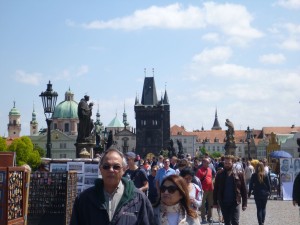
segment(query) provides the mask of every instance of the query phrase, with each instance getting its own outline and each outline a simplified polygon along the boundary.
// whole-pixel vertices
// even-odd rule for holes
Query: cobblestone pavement
[[[299,225],[300,221],[299,208],[293,206],[292,201],[272,200],[268,200],[267,204],[266,215],[265,225]],[[256,213],[256,208],[255,203],[253,198],[249,199],[248,200],[248,206],[246,210],[247,211],[241,211],[240,218],[240,225],[258,225]],[[213,217],[214,221],[218,221],[218,218],[216,209],[213,209]],[[214,225],[220,224],[218,223],[214,223]]]

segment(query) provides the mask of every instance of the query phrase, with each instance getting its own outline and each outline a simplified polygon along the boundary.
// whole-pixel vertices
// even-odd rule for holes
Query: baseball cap
[[[128,157],[135,159],[136,158],[136,154],[133,152],[127,152],[125,155]]]

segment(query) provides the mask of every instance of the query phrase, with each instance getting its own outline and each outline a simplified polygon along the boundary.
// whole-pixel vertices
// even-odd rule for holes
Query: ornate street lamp
[[[247,135],[246,138],[246,139],[248,146],[248,161],[250,158],[250,147],[251,135],[251,131],[249,127],[250,126],[248,126],[246,131],[245,131]]]
[[[48,158],[52,158],[51,151],[52,144],[51,143],[51,139],[50,126],[52,122],[52,115],[54,111],[58,94],[56,93],[58,92],[54,92],[52,88],[52,85],[49,80],[49,83],[47,84],[47,88],[45,92],[43,92],[39,95],[42,99],[43,106],[47,124],[47,152],[46,157]]]

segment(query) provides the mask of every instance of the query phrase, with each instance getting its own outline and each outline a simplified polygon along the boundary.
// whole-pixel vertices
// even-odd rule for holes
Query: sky
[[[236,130],[249,128],[258,129],[271,126],[300,126],[300,63],[300,0],[205,1],[187,0],[182,1],[158,0],[120,0],[100,1],[96,0],[84,1],[71,0],[57,1],[48,0],[40,1],[8,1],[0,0],[0,68],[1,82],[0,135],[7,136],[8,115],[14,104],[21,113],[22,135],[29,135],[33,108],[35,109],[40,128],[47,128],[40,95],[45,90],[49,79],[58,95],[57,103],[63,101],[65,93],[70,88],[77,103],[86,93],[94,103],[93,120],[98,109],[105,127],[117,115],[120,121],[125,108],[130,125],[135,127],[134,108],[135,97],[141,97],[144,78],[154,76],[158,98],[167,90],[171,109],[171,125],[183,125],[189,131],[202,128],[209,130],[213,125],[216,109],[221,127],[226,131],[225,120],[230,118]]]

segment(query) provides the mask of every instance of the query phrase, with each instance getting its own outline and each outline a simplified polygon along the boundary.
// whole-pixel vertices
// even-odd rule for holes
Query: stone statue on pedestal
[[[92,110],[93,104],[92,102],[88,104],[89,98],[89,96],[85,95],[83,99],[82,98],[78,105],[78,115],[79,121],[78,130],[77,143],[81,143],[90,142],[92,138],[91,131],[92,133],[93,127],[93,121],[91,118],[92,114]]]

